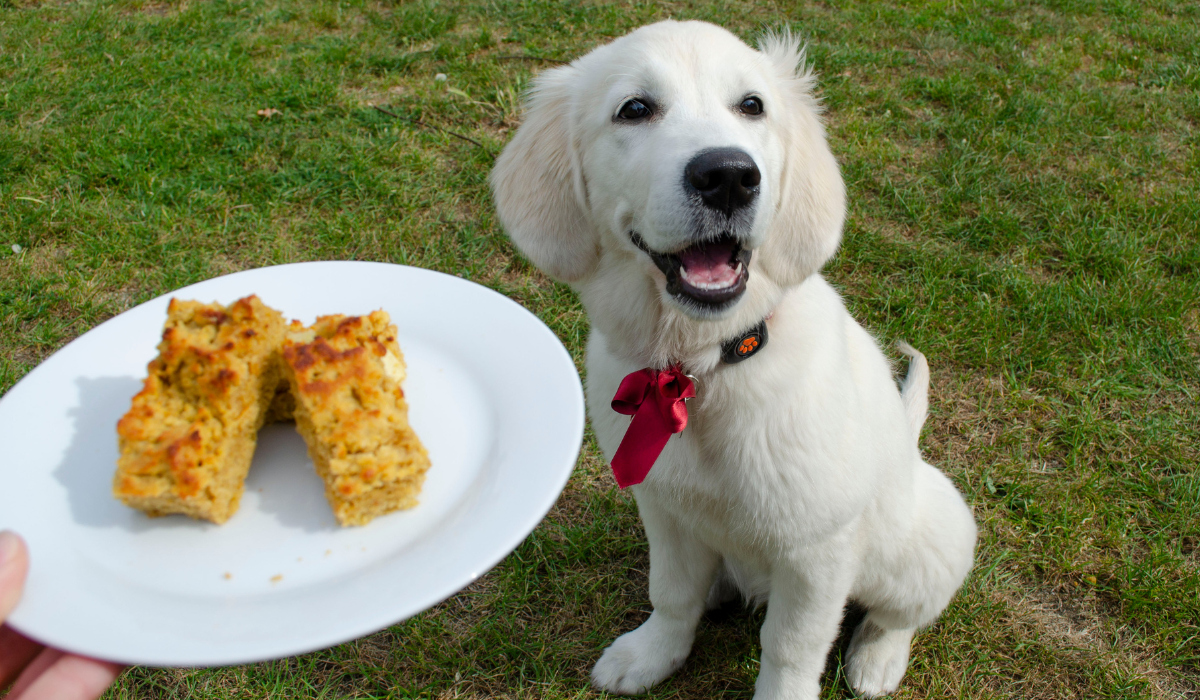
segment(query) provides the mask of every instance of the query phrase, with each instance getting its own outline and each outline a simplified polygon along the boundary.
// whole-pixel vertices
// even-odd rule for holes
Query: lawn
[[[967,495],[981,527],[976,568],[943,618],[916,638],[910,670],[897,697],[1200,698],[1200,61],[1200,5],[1183,0],[712,2],[633,3],[525,1],[395,3],[388,0],[0,0],[0,390],[6,390],[53,351],[107,318],[173,288],[237,270],[302,260],[351,259],[405,263],[458,274],[509,295],[545,320],[581,364],[587,324],[576,295],[533,270],[508,244],[493,215],[486,178],[494,157],[520,122],[520,96],[533,75],[649,21],[668,17],[713,20],[751,40],[765,27],[789,25],[806,38],[850,198],[844,246],[824,272],[845,293],[850,310],[886,345],[903,338],[927,353],[933,372],[931,412],[921,446]],[[569,486],[546,520],[511,556],[461,594],[418,617],[358,641],[297,658],[224,669],[132,669],[113,687],[111,698],[338,697],[594,697],[586,673],[606,644],[647,617],[647,551],[632,498],[616,490],[590,437]],[[685,668],[650,694],[654,698],[751,697],[762,612],[734,608],[706,618]],[[849,697],[835,648],[822,688],[825,698]]]

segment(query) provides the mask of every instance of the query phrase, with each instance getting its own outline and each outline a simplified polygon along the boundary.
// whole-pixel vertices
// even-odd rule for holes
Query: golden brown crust
[[[281,314],[265,305],[254,295],[224,306],[171,299],[158,356],[148,366],[148,379],[117,427],[121,453],[114,481],[114,496],[152,516],[178,513],[222,523],[236,511],[255,445],[256,434],[276,393],[280,373],[278,353],[285,328]]]
[[[385,311],[376,311],[367,316],[353,317],[338,315],[320,317],[309,329],[293,323],[284,342],[284,364],[295,401],[295,419],[320,476],[325,480],[327,497],[341,525],[361,525],[388,511],[414,506],[429,463],[428,454],[409,425],[407,405],[401,385],[405,370],[394,327]]]

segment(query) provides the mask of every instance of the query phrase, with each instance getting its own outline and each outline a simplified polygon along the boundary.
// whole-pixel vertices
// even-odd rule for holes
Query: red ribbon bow
[[[672,434],[679,433],[686,427],[688,417],[685,399],[696,396],[693,383],[676,365],[660,371],[648,368],[628,374],[622,381],[611,403],[613,410],[633,418],[612,460],[611,464],[618,486],[622,488],[642,483]]]

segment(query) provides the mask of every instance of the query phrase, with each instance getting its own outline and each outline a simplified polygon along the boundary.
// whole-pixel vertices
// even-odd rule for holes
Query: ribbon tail
[[[673,432],[653,399],[642,402],[633,418],[612,460],[611,465],[616,481],[621,489],[643,482]]]

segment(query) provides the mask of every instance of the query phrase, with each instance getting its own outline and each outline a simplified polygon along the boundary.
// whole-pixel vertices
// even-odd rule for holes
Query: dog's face
[[[531,96],[526,122],[498,161],[492,178],[500,218],[518,246],[543,270],[565,281],[585,282],[604,253],[624,254],[654,280],[665,302],[696,319],[719,317],[735,307],[758,275],[781,287],[797,283],[817,270],[837,247],[844,209],[844,189],[811,96],[811,76],[796,67],[803,57],[790,37],[768,37],[761,52],[750,48],[725,30],[700,22],[667,22],[642,28],[577,60],[572,65],[542,73]]]
[[[663,274],[668,299],[694,313],[716,313],[735,304],[746,290],[752,251],[763,243],[775,210],[777,189],[783,170],[782,146],[772,123],[772,112],[782,106],[768,60],[723,31],[701,25],[704,41],[683,41],[669,25],[659,25],[645,35],[630,35],[601,50],[602,70],[583,71],[577,107],[581,147],[580,164],[595,225],[623,244],[637,246]]]

